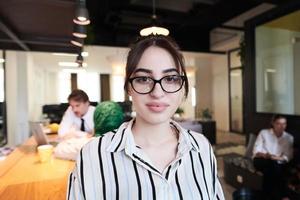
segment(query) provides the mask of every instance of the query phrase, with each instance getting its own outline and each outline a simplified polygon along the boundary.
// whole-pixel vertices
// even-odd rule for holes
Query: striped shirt
[[[76,162],[76,165],[69,177],[67,199],[85,199],[89,200],[98,199],[109,200],[114,199],[119,200],[184,200],[220,200],[224,199],[223,192],[217,176],[217,171],[216,160],[211,146],[205,137],[201,134],[184,129],[174,121],[170,123],[179,131],[178,151],[176,157],[166,168],[162,173],[158,171],[144,152],[135,144],[133,135],[131,130],[133,121],[121,125],[117,131],[110,132],[101,137],[96,138],[82,148]]]

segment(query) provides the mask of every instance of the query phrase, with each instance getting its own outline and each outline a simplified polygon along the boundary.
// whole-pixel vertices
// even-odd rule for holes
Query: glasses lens
[[[131,80],[131,82],[133,89],[137,92],[141,94],[145,94],[149,93],[153,90],[155,83],[159,83],[164,91],[168,93],[173,93],[179,91],[182,87],[184,80],[182,76],[176,75],[169,75],[171,76],[166,76],[159,80],[155,80],[149,77],[136,77]]]
[[[162,88],[167,92],[172,93],[177,91],[180,90],[183,84],[183,78],[181,76],[177,75],[173,75],[171,76],[167,76],[163,78],[162,77],[161,84]]]
[[[132,86],[135,91],[139,93],[148,93],[152,90],[154,83],[154,81],[149,77],[137,77],[132,80]]]

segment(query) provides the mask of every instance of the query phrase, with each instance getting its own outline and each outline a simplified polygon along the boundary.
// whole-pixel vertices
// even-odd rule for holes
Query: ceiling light
[[[4,63],[5,61],[5,59],[1,58],[0,59],[0,63]]]
[[[169,35],[169,30],[167,29],[156,25],[157,23],[157,19],[155,5],[155,0],[152,0],[152,26],[144,28],[140,31],[140,35],[143,36],[147,36],[152,34],[155,35]]]
[[[66,56],[73,57],[78,56],[76,54],[68,53],[52,53],[52,55],[59,56]]]
[[[75,16],[73,20],[74,23],[81,25],[88,25],[90,23],[88,9],[87,11],[85,0],[79,0],[77,3],[77,7],[75,12]]]
[[[65,73],[86,73],[86,70],[82,68],[78,68],[76,69],[62,69],[62,72]]]
[[[78,63],[74,62],[59,62],[58,65],[62,67],[78,67]]]
[[[76,46],[81,47],[83,46],[84,40],[81,38],[74,37],[71,41],[72,44]]]
[[[87,34],[86,27],[81,25],[76,24],[74,25],[73,36],[80,38],[86,38],[87,36]]]
[[[89,15],[87,10],[86,7],[82,6],[80,6],[76,8],[76,17],[75,19],[81,22],[86,21],[89,19]]]
[[[89,53],[87,52],[81,52],[81,55],[84,57],[88,57]]]
[[[82,21],[76,20],[78,19],[73,19],[73,21],[75,24],[82,25],[86,25],[90,24],[90,20]]]
[[[161,27],[152,26],[152,27],[145,28],[140,31],[140,35],[143,36],[147,36],[151,34],[156,35],[169,35],[169,30],[165,28]]]
[[[75,62],[59,62],[58,65],[62,67],[79,67],[79,64]],[[82,67],[87,67],[87,63],[82,63]]]

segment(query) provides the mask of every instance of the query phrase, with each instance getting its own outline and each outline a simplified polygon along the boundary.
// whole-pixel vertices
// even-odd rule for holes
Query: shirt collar
[[[119,152],[125,150],[126,153],[129,154],[137,153],[139,150],[135,143],[133,135],[131,130],[135,119],[132,119],[131,121],[123,123],[118,129],[114,135],[109,145],[106,150],[110,152]],[[195,151],[200,152],[200,149],[190,131],[183,128],[176,122],[172,120],[170,123],[177,131],[179,135],[178,146],[178,152],[179,154],[183,154],[191,149]]]
[[[172,120],[171,123],[178,132],[179,134],[179,146],[178,148],[179,152],[185,150],[183,149],[189,150],[191,149],[195,151],[200,152],[200,149],[195,140],[194,136],[191,134],[190,130],[188,130],[179,125],[178,123]]]
[[[82,117],[79,118],[86,120],[90,115],[91,109],[92,111],[92,107],[90,104],[87,111]]]
[[[284,130],[281,136],[279,137],[278,138],[274,131],[272,127],[271,129],[271,133],[274,134],[272,135],[278,139],[283,138],[286,134],[286,133]]]

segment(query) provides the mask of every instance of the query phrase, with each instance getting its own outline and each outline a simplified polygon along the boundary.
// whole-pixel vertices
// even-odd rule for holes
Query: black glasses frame
[[[133,90],[139,94],[148,94],[152,92],[154,90],[156,83],[159,83],[160,86],[163,91],[167,93],[175,93],[179,91],[182,87],[185,81],[186,81],[186,77],[182,75],[167,75],[169,76],[165,76],[158,80],[152,78],[147,76],[139,76],[131,78],[128,79],[133,89]],[[144,77],[151,79],[154,83],[152,88],[149,92],[145,92],[143,93],[139,92],[135,89],[133,85],[133,81],[138,78],[141,78]],[[165,90],[162,85],[161,82],[164,78],[170,77],[174,77],[172,76],[180,77],[182,80],[180,87],[176,91],[170,92]]]

